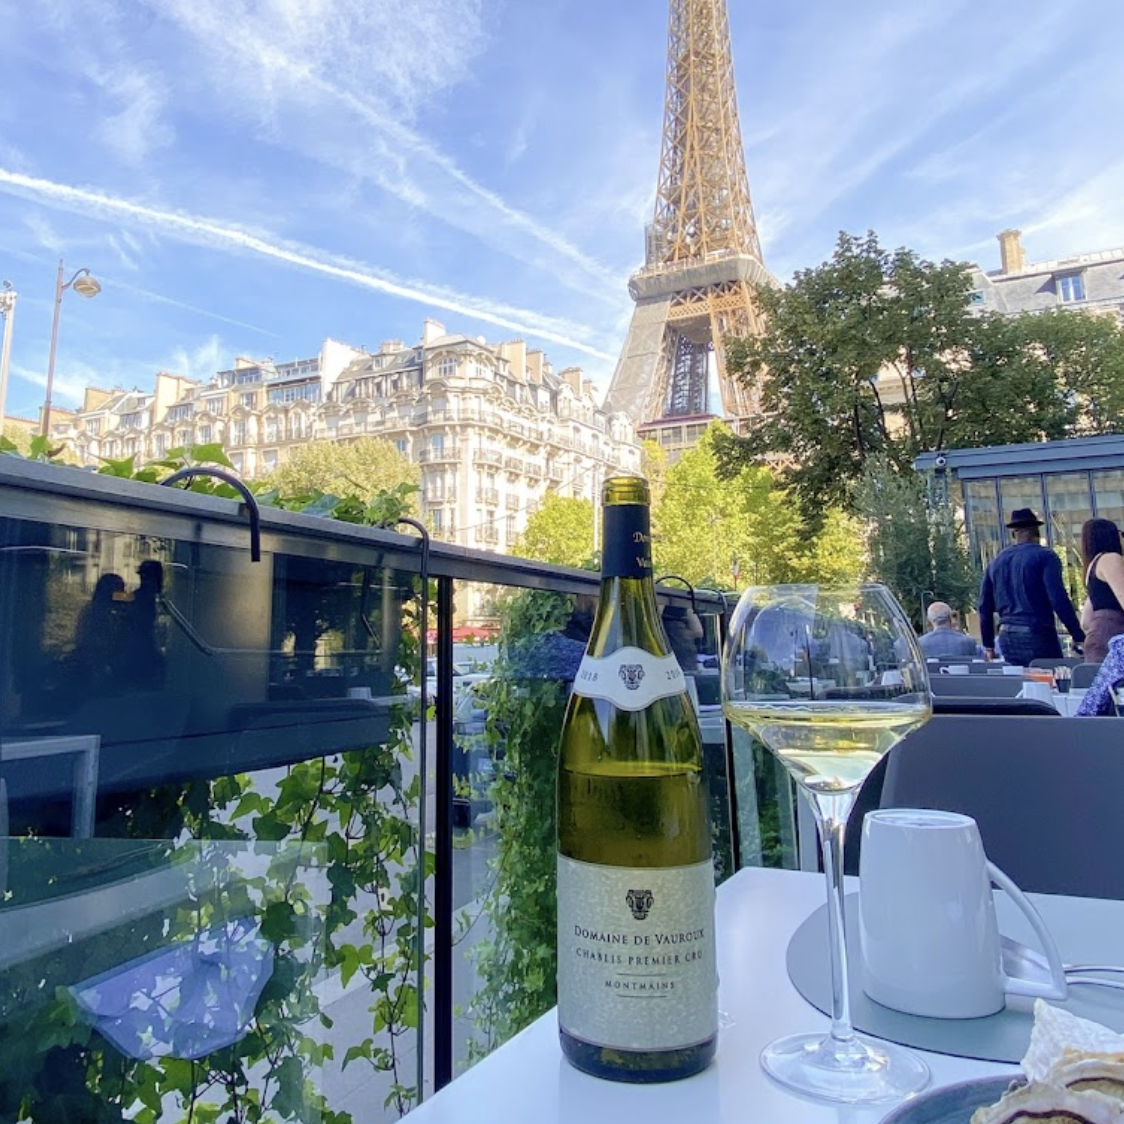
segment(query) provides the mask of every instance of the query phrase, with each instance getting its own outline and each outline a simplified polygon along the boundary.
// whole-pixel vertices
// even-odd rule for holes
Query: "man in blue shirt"
[[[947,603],[940,601],[934,601],[928,606],[927,619],[933,630],[919,637],[918,643],[927,658],[952,657],[982,657],[983,649],[974,638],[953,626],[953,611]]]
[[[1064,587],[1060,560],[1054,552],[1040,545],[1041,522],[1030,508],[1014,510],[1006,526],[1012,531],[1014,542],[1000,553],[987,568],[981,587],[979,606],[981,640],[988,659],[995,655],[995,614],[999,615],[1000,637],[1004,657],[1009,663],[1027,666],[1033,659],[1061,657],[1062,653],[1054,619],[1056,615],[1079,646],[1085,639],[1075,609]]]

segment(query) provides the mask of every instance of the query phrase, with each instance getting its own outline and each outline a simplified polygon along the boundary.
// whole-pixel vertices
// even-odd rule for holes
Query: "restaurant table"
[[[1072,717],[1076,715],[1079,707],[1086,693],[1086,689],[1072,690],[1065,693],[1059,692],[1055,689],[1052,693],[1052,703],[1062,716]]]
[[[558,1042],[556,1013],[552,1010],[410,1113],[411,1124],[773,1124],[876,1124],[890,1111],[891,1104],[859,1108],[804,1099],[771,1082],[757,1061],[762,1048],[779,1035],[829,1028],[829,1019],[806,1002],[790,983],[786,968],[787,943],[801,923],[826,900],[823,874],[746,867],[727,881],[718,892],[717,933],[720,983],[719,1004],[726,1027],[720,1030],[716,1061],[702,1073],[682,1081],[648,1086],[605,1081],[580,1073],[563,1059]],[[919,1051],[932,1069],[932,1086],[983,1076],[1017,1072],[1010,1066]],[[1119,908],[1124,919],[1124,903],[1092,902],[1090,910]],[[858,879],[848,878],[848,890],[857,889]]]

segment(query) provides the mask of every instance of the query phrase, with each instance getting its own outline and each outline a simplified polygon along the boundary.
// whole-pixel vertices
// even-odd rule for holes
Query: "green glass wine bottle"
[[[714,881],[709,814],[700,731],[681,667],[673,655],[659,616],[652,576],[648,484],[640,477],[613,477],[603,487],[602,583],[594,624],[564,720],[559,756],[558,803],[558,1011],[562,1052],[578,1068],[600,1077],[633,1082],[667,1081],[697,1073],[713,1059],[717,1037],[717,975],[714,934]]]

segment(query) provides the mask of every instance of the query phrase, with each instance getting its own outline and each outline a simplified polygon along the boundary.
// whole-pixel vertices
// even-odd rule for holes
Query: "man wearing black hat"
[[[1052,551],[1040,544],[1041,522],[1030,508],[1014,510],[1006,525],[1012,532],[1013,544],[1001,551],[988,567],[982,583],[979,604],[981,641],[988,659],[995,657],[995,614],[999,616],[1001,645],[1004,658],[1010,663],[1027,666],[1036,658],[1061,657],[1062,653],[1054,618],[1056,614],[1078,646],[1085,640],[1075,608],[1064,587],[1060,558]]]

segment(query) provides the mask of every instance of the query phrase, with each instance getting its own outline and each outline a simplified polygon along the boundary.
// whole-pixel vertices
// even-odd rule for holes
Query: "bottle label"
[[[647,578],[652,577],[650,515],[648,506],[628,504],[607,506],[603,510],[603,544],[601,564],[602,577]]]
[[[687,690],[685,677],[677,659],[671,655],[660,657],[637,647],[627,645],[604,657],[584,656],[574,681],[574,694],[585,697],[605,699],[620,709],[631,711],[642,710],[658,699],[683,693]]]
[[[601,1047],[637,1050],[679,1049],[704,1042],[717,1031],[717,973],[714,932],[714,874],[712,861],[672,868],[624,868],[583,863],[558,855],[558,1015],[561,1028],[580,1040]]]

